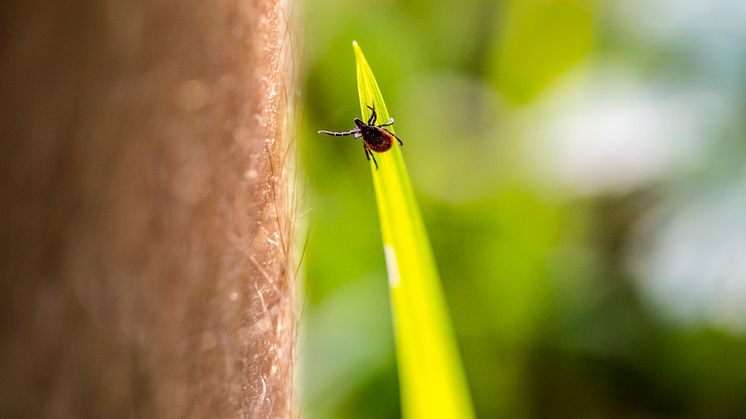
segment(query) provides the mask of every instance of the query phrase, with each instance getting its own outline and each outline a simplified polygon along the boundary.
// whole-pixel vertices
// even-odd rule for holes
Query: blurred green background
[[[304,221],[310,228],[305,260],[304,330],[298,344],[302,413],[309,418],[398,418],[398,391],[385,266],[368,164],[360,145],[349,137],[317,136],[317,129],[348,130],[359,113],[351,40],[361,43],[405,144],[403,151],[437,257],[478,418],[746,418],[746,1],[643,0],[370,1],[310,0],[305,6],[301,39],[302,68],[300,149],[307,187]]]

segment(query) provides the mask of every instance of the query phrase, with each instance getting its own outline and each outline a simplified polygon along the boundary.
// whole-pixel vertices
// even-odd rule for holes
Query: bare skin
[[[0,417],[71,418],[293,417],[292,370],[295,329],[293,286],[294,262],[289,254],[294,206],[283,170],[289,162],[285,120],[290,79],[288,13],[275,2],[74,0],[69,2],[8,0],[0,19],[0,190],[2,214],[0,240]]]

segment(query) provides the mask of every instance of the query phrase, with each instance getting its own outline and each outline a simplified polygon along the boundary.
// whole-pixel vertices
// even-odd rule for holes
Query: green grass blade
[[[473,414],[469,393],[449,318],[435,262],[424,225],[419,211],[399,145],[395,144],[390,151],[375,154],[379,166],[378,170],[370,163],[378,207],[388,271],[394,323],[403,415],[407,418],[472,418]],[[357,65],[357,81],[363,121],[372,114],[366,105],[374,106],[378,114],[378,121],[388,122],[389,114],[374,76],[358,44],[353,42]]]

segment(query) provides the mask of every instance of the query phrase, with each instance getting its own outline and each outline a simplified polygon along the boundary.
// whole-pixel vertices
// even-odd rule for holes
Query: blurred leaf
[[[496,61],[492,63],[499,88],[509,101],[521,103],[531,100],[560,75],[590,52],[594,36],[595,22],[595,0],[552,0],[540,1],[510,0],[507,6],[507,16],[501,40],[493,56]]]

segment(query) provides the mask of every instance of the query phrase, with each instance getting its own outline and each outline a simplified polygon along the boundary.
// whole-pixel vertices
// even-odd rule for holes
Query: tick
[[[386,124],[375,125],[377,115],[374,107],[365,105],[373,112],[366,124],[358,118],[353,119],[357,128],[344,132],[337,132],[322,130],[318,131],[318,133],[334,136],[343,136],[354,135],[354,138],[362,138],[362,142],[366,157],[369,160],[373,159],[376,169],[379,169],[373,153],[374,151],[380,153],[388,151],[392,146],[395,138],[401,146],[403,142],[394,134],[382,127],[393,125],[395,119],[391,118]]]

